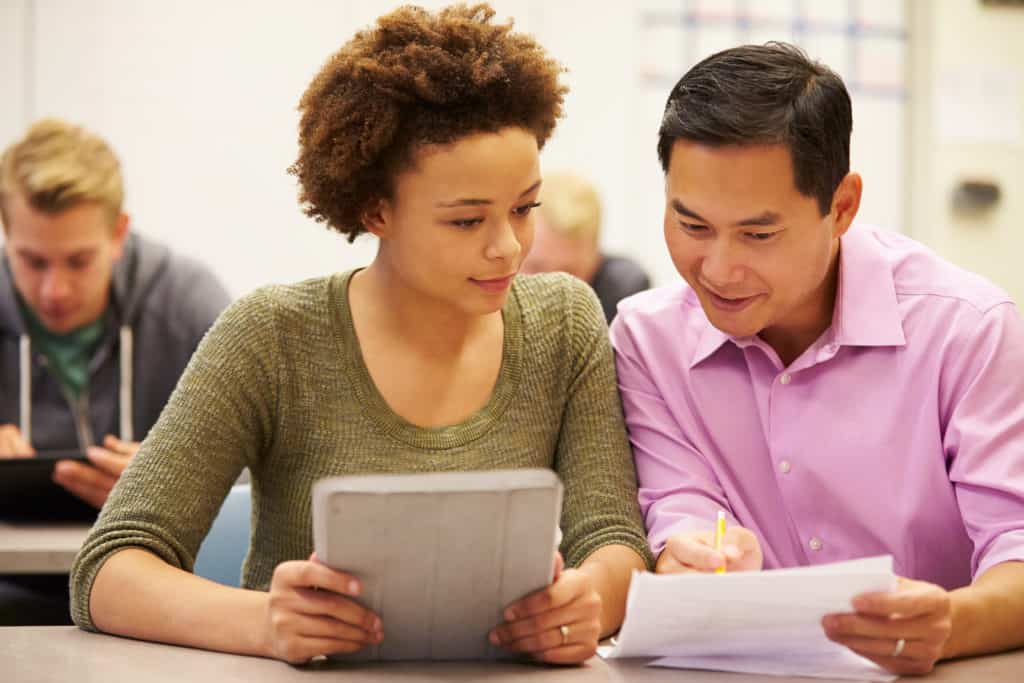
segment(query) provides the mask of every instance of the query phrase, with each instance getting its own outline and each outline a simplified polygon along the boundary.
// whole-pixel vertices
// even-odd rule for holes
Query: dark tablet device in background
[[[31,457],[0,458],[0,521],[94,521],[98,513],[97,509],[74,496],[52,481],[53,470],[58,460],[72,460],[88,462],[86,455],[79,451],[42,451]]]

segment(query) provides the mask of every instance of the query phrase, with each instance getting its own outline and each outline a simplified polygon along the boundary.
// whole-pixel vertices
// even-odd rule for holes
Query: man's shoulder
[[[612,326],[613,334],[627,331],[635,335],[640,334],[646,337],[671,337],[683,343],[697,339],[710,324],[705,315],[698,299],[690,286],[684,282],[677,282],[672,284],[644,291],[622,300],[618,306],[618,312]]]
[[[1007,292],[985,277],[956,265],[923,244],[903,234],[865,226],[860,228],[862,239],[868,240],[874,250],[881,252],[892,268],[893,286],[898,299],[914,298],[922,301],[927,305],[960,306],[972,309],[981,314],[1000,304],[1012,303],[1012,299]]]
[[[174,287],[193,290],[196,284],[214,283],[223,288],[219,278],[212,269],[197,258],[177,249],[171,247],[151,237],[134,234],[135,285],[145,287],[147,282],[156,281]]]
[[[639,263],[627,257],[616,255],[604,255],[601,270],[602,275],[616,281],[621,281],[632,282],[640,280],[647,281],[649,280],[647,273]]]

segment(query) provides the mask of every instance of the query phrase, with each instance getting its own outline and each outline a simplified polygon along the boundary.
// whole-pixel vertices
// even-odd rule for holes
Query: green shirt
[[[59,334],[49,331],[36,316],[19,294],[17,298],[27,326],[33,347],[44,354],[47,360],[48,366],[73,399],[77,399],[88,385],[90,360],[103,336],[106,324],[106,314],[102,315],[95,321],[65,334]]]
[[[268,590],[274,568],[283,561],[308,558],[312,550],[311,487],[320,478],[346,474],[390,472],[395,473],[534,467],[554,468],[565,486],[561,550],[569,566],[576,566],[601,546],[618,543],[633,548],[652,564],[638,508],[635,471],[623,418],[605,320],[595,295],[585,283],[563,274],[516,277],[503,312],[504,342],[500,374],[489,403],[462,423],[440,428],[418,428],[391,411],[373,383],[362,357],[346,297],[351,272],[292,285],[263,288],[230,307],[204,339],[160,418],[116,486],[76,560],[71,577],[72,615],[79,626],[93,628],[88,609],[90,589],[97,571],[111,554],[130,545],[146,548],[174,566],[190,571],[199,547],[231,485],[245,466],[251,469],[253,506],[250,548],[241,573],[243,587]]]

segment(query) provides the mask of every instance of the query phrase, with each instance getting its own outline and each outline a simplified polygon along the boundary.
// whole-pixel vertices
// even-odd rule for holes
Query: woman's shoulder
[[[572,345],[588,346],[594,335],[607,335],[607,324],[596,295],[589,285],[578,278],[563,272],[546,272],[532,275],[518,275],[513,284],[513,293],[522,315],[523,326],[527,331],[527,339],[544,339],[562,338]]]
[[[567,329],[567,325],[577,328],[585,328],[591,330],[606,327],[604,316],[598,300],[592,288],[580,279],[565,273],[544,273],[540,274],[516,276],[513,286],[513,292],[522,311],[524,320],[536,324]]]
[[[319,277],[288,284],[273,284],[262,286],[235,301],[225,312],[224,316],[234,320],[244,320],[252,323],[278,321],[285,318],[294,321],[303,319],[322,320],[328,311],[331,285],[335,278],[344,276],[340,275]]]
[[[588,284],[570,274],[559,272],[552,272],[517,276],[513,284],[513,290],[522,304],[538,310],[553,313],[558,312],[565,313],[581,307],[585,308],[592,304],[596,305],[599,310],[596,294]]]

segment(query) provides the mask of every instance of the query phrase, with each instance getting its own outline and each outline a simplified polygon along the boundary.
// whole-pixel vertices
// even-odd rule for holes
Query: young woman
[[[515,276],[533,238],[532,215],[541,179],[537,154],[561,113],[560,69],[531,38],[490,22],[494,11],[481,4],[433,13],[406,7],[379,19],[374,29],[360,32],[326,63],[301,100],[300,155],[293,167],[308,214],[351,239],[367,230],[379,238],[378,254],[366,269],[258,291],[229,308],[203,342],[160,419],[109,500],[72,571],[73,616],[81,627],[136,637],[299,662],[319,654],[351,652],[387,638],[387,624],[358,604],[359,582],[311,557],[310,486],[321,477],[365,472],[415,472],[545,466],[557,470],[565,486],[562,553],[567,567],[547,589],[509,606],[489,637],[495,643],[545,662],[578,663],[593,655],[598,639],[620,626],[630,573],[651,563],[638,511],[633,468],[602,311],[586,285],[565,275]],[[247,465],[253,481],[253,531],[241,590],[214,584],[190,574],[195,555],[230,485]]]

